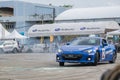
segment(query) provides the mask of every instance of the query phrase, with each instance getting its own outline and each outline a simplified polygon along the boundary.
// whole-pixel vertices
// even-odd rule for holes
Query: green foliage
[[[71,8],[74,6],[71,5],[64,5],[62,6],[59,7]]]
[[[64,42],[68,42],[72,40],[77,37],[79,37],[79,35],[66,35],[68,36],[64,36],[62,41]]]

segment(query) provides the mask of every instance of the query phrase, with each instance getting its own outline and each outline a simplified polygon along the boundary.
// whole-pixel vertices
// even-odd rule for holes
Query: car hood
[[[60,48],[64,51],[84,51],[85,50],[98,48],[98,46],[85,45],[79,46],[66,45],[64,46],[63,46]]]

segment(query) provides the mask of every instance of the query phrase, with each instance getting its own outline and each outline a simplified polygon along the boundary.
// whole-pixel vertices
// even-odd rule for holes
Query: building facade
[[[27,31],[32,25],[37,24],[41,24],[50,23],[54,22],[54,18],[59,14],[65,10],[66,9],[62,7],[50,6],[40,4],[32,3],[31,3],[20,1],[0,1],[0,23],[2,23],[2,24],[7,30],[11,32],[14,29],[16,29],[19,33],[24,34],[26,34]]]

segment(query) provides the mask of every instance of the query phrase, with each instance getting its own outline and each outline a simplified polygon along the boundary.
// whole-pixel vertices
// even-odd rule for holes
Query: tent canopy
[[[115,30],[117,31],[112,31],[107,33],[107,35],[120,35],[120,30]]]
[[[7,39],[23,39],[27,38],[27,37],[20,34],[14,29],[13,32],[5,37]]]
[[[116,30],[120,28],[118,24],[119,23],[117,23],[113,21],[105,21],[103,22],[87,22],[71,23],[57,23],[51,24],[37,25],[33,25],[28,31],[28,36],[31,37],[47,36],[54,35],[80,35],[93,34],[97,34],[106,33],[104,32],[108,29],[109,30]]]
[[[0,39],[3,39],[10,34],[2,25],[1,23],[0,25]]]

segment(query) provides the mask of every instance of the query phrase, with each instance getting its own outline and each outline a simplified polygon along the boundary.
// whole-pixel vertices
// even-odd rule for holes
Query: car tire
[[[14,48],[13,51],[13,53],[17,53],[18,52],[17,48]]]
[[[112,61],[109,61],[109,63],[115,63],[117,57],[117,53],[115,51],[112,57]]]
[[[96,52],[93,64],[95,67],[97,65],[99,60],[99,56],[98,52]]]
[[[59,62],[59,66],[64,66],[64,62]]]
[[[0,48],[0,53],[4,53],[3,49]]]

